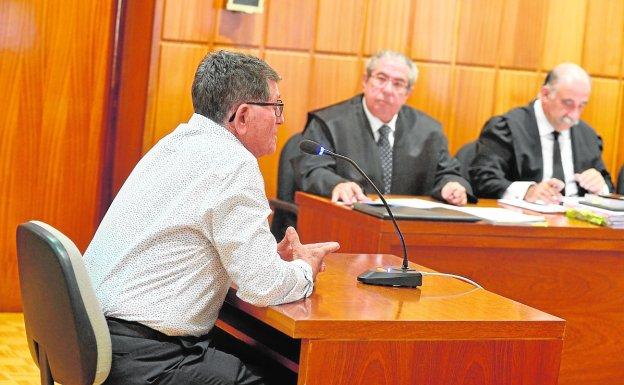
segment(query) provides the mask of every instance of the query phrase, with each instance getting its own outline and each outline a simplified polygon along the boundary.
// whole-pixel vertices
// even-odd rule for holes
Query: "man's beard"
[[[579,120],[576,120],[571,118],[567,116],[565,116],[561,118],[561,120],[562,122],[570,127],[571,127],[579,123]]]

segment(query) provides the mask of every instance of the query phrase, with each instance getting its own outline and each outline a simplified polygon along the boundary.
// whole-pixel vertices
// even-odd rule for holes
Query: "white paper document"
[[[452,209],[456,206],[449,205],[439,202],[426,200],[415,198],[390,198],[392,199],[387,199],[387,203],[390,205],[408,207],[423,209],[426,209],[438,207],[443,207]]]
[[[428,209],[437,207],[441,207],[454,208],[455,206],[444,204],[440,202],[431,201],[415,198],[390,198],[385,200],[390,207],[395,206],[408,207],[422,209]],[[376,199],[365,203],[372,206],[383,206],[381,199]]]
[[[507,224],[516,224],[542,222],[546,220],[543,216],[531,215],[525,214],[502,208],[478,207],[460,207],[433,201],[426,200],[415,198],[399,198],[395,199],[387,199],[388,204],[392,206],[401,206],[425,209],[437,207],[442,207],[467,213],[481,218],[492,223]],[[371,204],[381,204],[381,201],[375,201]]]
[[[522,199],[499,199],[498,202],[502,204],[505,204],[522,208],[542,213],[562,213],[566,211],[566,207],[556,204],[547,204],[531,203],[526,201]]]
[[[525,214],[502,208],[478,207],[454,207],[454,209],[474,215],[493,223],[502,224],[518,224],[527,223],[544,222],[545,220],[544,216],[531,215]]]

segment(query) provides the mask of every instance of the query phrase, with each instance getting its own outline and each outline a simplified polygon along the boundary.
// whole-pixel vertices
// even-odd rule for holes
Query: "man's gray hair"
[[[228,118],[227,114],[241,104],[247,102],[267,102],[270,96],[268,80],[277,81],[281,79],[277,72],[265,62],[258,58],[253,56],[235,52],[220,50],[206,55],[200,63],[196,71],[192,87],[192,100],[195,113],[202,115],[219,124],[224,124]]]
[[[404,62],[409,69],[408,78],[408,88],[411,89],[417,78],[418,74],[418,70],[416,66],[413,61],[403,54],[395,51],[383,50],[370,57],[367,62],[366,67],[366,74],[368,79],[377,67],[379,60],[387,58],[392,59],[396,59]]]

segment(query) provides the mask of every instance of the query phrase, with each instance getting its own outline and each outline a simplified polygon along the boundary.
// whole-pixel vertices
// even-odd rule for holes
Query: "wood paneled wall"
[[[307,111],[337,102],[360,91],[365,59],[377,50],[386,48],[403,52],[415,60],[420,70],[420,76],[408,103],[432,115],[443,123],[453,154],[462,144],[476,139],[484,122],[491,116],[526,103],[535,97],[546,72],[556,64],[565,61],[574,61],[587,69],[594,78],[592,98],[583,116],[602,136],[605,143],[604,160],[613,174],[624,161],[624,151],[618,149],[624,138],[623,76],[624,0],[267,0],[264,14],[250,15],[226,11],[222,0],[160,0],[151,66],[150,91],[144,139],[144,151],[191,114],[190,86],[197,62],[210,50],[222,48],[240,50],[260,56],[277,69],[284,78],[279,87],[286,105],[286,120],[279,133],[278,143],[281,148],[286,139],[303,128]],[[275,195],[278,153],[260,160],[269,196]]]
[[[0,146],[0,311],[21,311],[16,258],[15,233],[18,224],[31,219],[42,220],[65,232],[83,251],[92,237],[98,217],[100,177],[102,173],[103,142],[106,126],[110,56],[114,15],[114,2],[103,0],[88,1],[70,0],[49,1],[0,1]]]

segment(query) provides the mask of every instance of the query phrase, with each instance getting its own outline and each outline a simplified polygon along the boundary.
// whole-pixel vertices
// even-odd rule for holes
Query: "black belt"
[[[183,341],[191,344],[195,344],[201,341],[210,340],[210,333],[206,335],[197,337],[191,336],[170,336],[134,321],[129,321],[111,317],[105,317],[111,334],[115,335],[141,338],[165,342]]]
[[[128,321],[111,317],[106,317],[107,322],[111,334],[124,336],[144,338],[161,341],[171,338],[165,334],[134,321]]]

